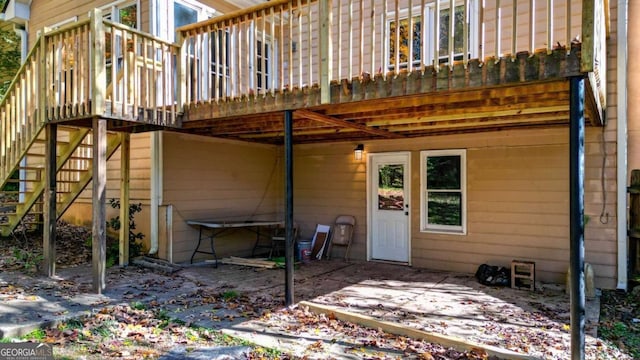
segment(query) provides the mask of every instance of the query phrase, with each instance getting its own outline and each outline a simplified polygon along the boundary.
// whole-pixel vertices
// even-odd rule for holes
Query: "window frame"
[[[423,150],[420,154],[420,185],[421,189],[420,208],[420,231],[422,232],[461,235],[467,234],[467,176],[466,162],[467,163],[466,149],[448,149],[446,150]],[[433,224],[429,224],[428,219],[428,194],[431,190],[427,189],[427,169],[426,164],[427,158],[439,156],[460,156],[460,190],[454,190],[460,192],[461,196],[461,226]]]

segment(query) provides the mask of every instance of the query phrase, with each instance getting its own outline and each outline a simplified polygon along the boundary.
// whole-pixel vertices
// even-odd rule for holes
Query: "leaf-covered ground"
[[[633,359],[640,359],[640,286],[638,286],[627,293],[611,290],[603,291],[601,299],[601,316],[598,333],[599,337],[625,352],[629,354]]]
[[[281,285],[266,285],[258,290],[237,289],[228,278],[232,269],[224,270],[225,285],[211,286],[200,281],[209,269],[203,268],[199,276],[189,277],[182,271],[173,275],[153,274],[150,270],[131,267],[126,269],[114,268],[109,272],[110,280],[124,284],[118,302],[93,301],[91,315],[74,318],[51,329],[37,331],[21,340],[52,343],[58,357],[73,359],[126,359],[161,358],[177,348],[184,349],[185,354],[202,348],[244,346],[248,351],[239,358],[256,359],[327,359],[331,358],[392,359],[489,359],[483,351],[460,352],[434,344],[399,336],[341,321],[329,316],[315,314],[303,307],[284,308]],[[508,301],[494,310],[495,304],[479,307],[484,326],[473,328],[473,339],[524,353],[533,349],[549,349],[553,359],[569,359],[566,341],[557,341],[559,333],[565,338],[569,331],[565,308],[556,308],[546,303],[531,302],[529,311],[522,312],[507,306]],[[34,302],[38,296],[50,299],[71,298],[91,292],[90,281],[73,278],[53,280],[36,276],[34,272],[41,260],[41,239],[26,233],[0,242],[0,300]],[[587,359],[639,359],[638,317],[639,290],[631,295],[603,291],[599,337],[587,353]],[[57,249],[60,266],[86,264],[70,268],[82,272],[91,256],[87,240],[89,233],[86,229],[63,224],[59,229]],[[391,317],[388,321],[402,323],[408,321],[427,309],[388,309],[385,300],[389,293],[380,293],[379,300],[369,291],[359,305],[375,316],[377,311]],[[329,303],[338,304],[345,301],[332,287],[335,279],[327,278],[325,282],[301,279],[299,289],[308,293],[307,300],[323,295]],[[268,345],[256,340],[262,333],[247,333],[243,341],[222,331],[238,324],[248,324],[253,322],[260,323],[263,329],[277,339],[294,339],[288,346],[277,341]],[[476,311],[478,299],[471,297],[458,304],[437,301],[441,307],[454,306],[460,310]],[[439,322],[432,322],[423,330],[447,333],[446,317]],[[264,283],[274,272],[263,271],[255,277]],[[428,289],[414,288],[422,297]],[[528,325],[517,329],[516,322]],[[23,279],[18,282],[9,279]]]

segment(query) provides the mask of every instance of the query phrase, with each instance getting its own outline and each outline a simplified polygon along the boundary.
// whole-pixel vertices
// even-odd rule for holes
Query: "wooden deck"
[[[488,59],[482,63],[475,59],[466,65],[457,62],[450,72],[448,66],[437,72],[430,66],[424,73],[419,70],[386,77],[378,75],[373,78],[367,75],[350,81],[332,82],[330,104],[321,104],[320,88],[314,87],[241,98],[236,100],[197,104],[186,108],[181,131],[203,135],[275,144],[283,143],[283,111],[294,110],[294,141],[298,143],[363,139],[403,138],[437,134],[495,130],[516,127],[567,125],[569,118],[569,76],[580,76],[580,46],[575,46],[570,53],[562,47],[549,53],[542,51],[534,54],[522,53],[515,58]],[[592,106],[587,113],[592,125],[600,124]]]

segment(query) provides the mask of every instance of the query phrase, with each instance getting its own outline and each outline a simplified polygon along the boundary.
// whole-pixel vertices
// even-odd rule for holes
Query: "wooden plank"
[[[276,268],[277,264],[274,262],[252,259],[236,257],[230,256],[232,257],[220,259],[220,262],[224,264],[228,264],[245,266],[263,268]]]
[[[379,329],[387,333],[440,344],[446,347],[452,347],[460,351],[470,351],[476,349],[483,349],[489,356],[508,359],[529,360],[537,360],[538,358],[518,353],[492,346],[485,345],[445,335],[427,332],[398,324],[380,320],[364,315],[348,312],[337,307],[317,304],[312,302],[303,301],[297,304],[298,306],[308,307],[312,312],[333,316],[342,321],[349,322],[373,329]]]

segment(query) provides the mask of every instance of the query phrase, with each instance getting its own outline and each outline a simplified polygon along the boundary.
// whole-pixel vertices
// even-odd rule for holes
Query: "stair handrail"
[[[40,106],[43,88],[42,80],[39,75],[43,65],[41,59],[41,49],[42,35],[40,35],[13,79],[5,94],[0,100],[0,189],[4,185],[18,165],[19,160],[25,155],[29,147],[38,135],[44,124],[44,120],[40,111]]]

